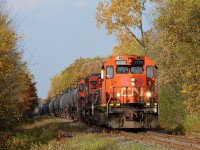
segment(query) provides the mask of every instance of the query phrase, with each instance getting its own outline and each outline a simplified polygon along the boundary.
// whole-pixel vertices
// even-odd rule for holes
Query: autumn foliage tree
[[[199,80],[200,72],[200,63],[199,59],[200,53],[200,35],[199,37],[200,29],[200,0],[167,0],[163,1],[157,0],[153,1],[139,0],[128,0],[124,1],[116,0],[106,0],[99,2],[97,9],[96,18],[98,27],[104,25],[109,34],[115,33],[119,44],[113,48],[113,55],[132,54],[145,54],[155,61],[159,69],[159,74],[158,78],[159,84],[160,123],[161,126],[171,130],[188,131],[194,131],[199,132],[200,122],[199,113],[200,115],[200,97],[199,93],[200,89],[200,84]],[[144,13],[146,10],[147,6],[152,4],[154,5],[154,14],[153,18],[154,26],[148,30],[144,31]]]
[[[28,74],[30,74],[26,66],[26,63],[22,61],[22,55],[20,43],[21,39],[21,36],[17,34],[15,24],[14,22],[5,11],[5,3],[0,3],[0,131],[11,130],[15,129],[24,118],[27,110],[33,109],[32,106],[35,102],[37,98],[36,93],[35,84],[32,77]],[[26,103],[28,99],[29,103]]]
[[[200,84],[199,80],[200,72],[200,63],[199,59],[200,53],[200,42],[199,44],[200,36],[199,37],[200,29],[200,9],[199,0],[168,0],[160,3],[159,11],[159,15],[155,22],[156,26],[159,46],[162,50],[160,53],[158,60],[160,67],[160,75],[159,79],[161,88],[165,88],[165,96],[168,97],[163,104],[164,106],[169,101],[176,106],[175,111],[182,107],[180,115],[187,114],[186,116],[181,118],[177,119],[182,125],[187,121],[186,119],[188,115],[192,118],[200,115],[200,97],[199,93],[200,89]],[[174,90],[178,97],[174,97],[169,91]],[[162,98],[165,99],[165,97]]]
[[[116,34],[119,45],[114,48],[114,53],[119,53],[121,49],[122,50],[126,52],[126,53],[131,50],[135,54],[145,54],[147,50],[145,44],[144,38],[145,38],[144,17],[144,13],[146,9],[147,5],[147,3],[153,3],[153,1],[141,0],[124,0],[126,1],[118,0],[105,0],[101,2],[99,2],[99,3],[96,14],[97,26],[100,27],[101,25],[105,25],[106,30],[107,28],[107,33],[110,34],[114,33]]]
[[[155,61],[159,69],[158,82],[159,80],[159,105],[160,111],[159,120],[161,127],[175,131],[190,132],[200,133],[200,120],[199,116],[200,112],[200,97],[199,93],[200,89],[200,84],[199,80],[200,72],[200,63],[199,59],[200,53],[200,35],[200,0],[167,0],[163,1],[157,0],[128,0],[124,1],[120,0],[102,0],[98,5],[96,14],[97,24],[98,28],[104,24],[108,34],[115,34],[119,43],[114,47],[112,55],[135,55],[145,54]],[[87,76],[92,72],[96,72],[100,66],[101,59],[86,59],[80,58],[67,68],[60,74],[52,78],[52,82],[50,91],[54,91],[48,96],[57,94],[63,89],[68,88],[70,83],[75,83],[78,78]],[[144,13],[149,5],[155,5],[154,14],[154,26],[146,31],[144,28]]]
[[[61,94],[64,89],[65,91],[70,88],[70,84],[76,84],[79,78],[84,78],[87,76],[92,74],[93,73],[100,73],[102,62],[103,62],[107,59],[106,58],[96,57],[92,58],[80,58],[78,59],[59,74],[51,78],[51,85],[48,92],[48,97],[51,98],[59,94],[60,92]]]
[[[28,72],[23,72],[22,71],[21,76],[24,81],[20,81],[25,84],[19,88],[19,101],[20,101],[22,106],[23,106],[22,108],[23,116],[27,118],[28,117],[32,117],[33,113],[33,112],[35,108],[38,104],[38,98],[37,94],[36,83],[33,79],[33,76]]]

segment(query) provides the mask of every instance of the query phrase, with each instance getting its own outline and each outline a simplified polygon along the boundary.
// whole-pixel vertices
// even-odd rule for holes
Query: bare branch
[[[142,47],[145,48],[144,42],[143,44],[142,41],[140,41],[134,33],[128,28],[124,22],[121,22],[129,32],[130,34],[131,32],[131,34]]]
[[[141,33],[142,39],[144,35],[143,27],[143,23],[142,20],[143,10],[145,10],[145,7],[144,6],[146,2],[146,0],[142,1],[144,2],[141,2],[141,6],[142,4],[141,9],[142,9],[140,13],[140,19],[141,17],[140,22],[140,26],[139,24],[140,27],[139,28]]]

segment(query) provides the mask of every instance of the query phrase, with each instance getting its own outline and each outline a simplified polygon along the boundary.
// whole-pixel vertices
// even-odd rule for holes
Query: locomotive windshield
[[[142,67],[131,67],[131,71],[130,69],[131,73],[136,74],[142,74],[143,72],[143,71]]]
[[[127,66],[118,66],[116,69],[116,73],[119,74],[128,74],[129,72],[129,67]],[[135,74],[142,74],[143,72],[143,68],[141,67],[130,67],[130,73]]]
[[[95,86],[97,83],[97,81],[90,81],[90,84]]]
[[[126,66],[118,66],[116,69],[116,73],[119,74],[128,74],[128,67]]]
[[[79,86],[79,89],[81,92],[84,91],[84,84],[81,83]]]

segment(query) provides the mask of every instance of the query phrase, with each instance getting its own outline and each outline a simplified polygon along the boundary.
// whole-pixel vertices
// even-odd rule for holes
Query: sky
[[[46,98],[48,90],[50,86],[50,78],[58,74],[67,67],[71,64],[77,59],[81,57],[86,58],[98,56],[107,56],[112,53],[112,48],[117,44],[116,40],[114,36],[107,36],[106,31],[103,26],[100,30],[96,27],[95,13],[99,0],[7,0],[7,6],[11,13],[14,17],[16,21],[19,25],[18,32],[24,35],[23,43],[24,47],[24,51],[23,60],[28,61],[28,66],[34,76],[37,83],[38,96],[41,98]]]

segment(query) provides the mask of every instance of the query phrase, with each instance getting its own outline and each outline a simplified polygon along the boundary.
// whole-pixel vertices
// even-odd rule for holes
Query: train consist
[[[100,125],[104,125],[108,126],[112,128],[156,128],[158,123],[158,98],[156,77],[157,67],[148,57],[144,56],[112,56],[109,60],[102,64],[101,73],[94,73],[89,76],[82,78],[77,81],[76,88],[70,90],[45,103],[41,108],[40,111],[41,114],[47,114],[59,116],[69,116],[70,118],[83,120],[90,123],[95,123]]]

